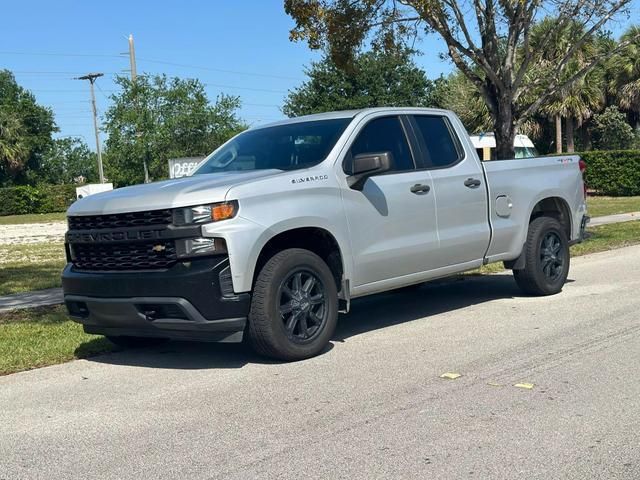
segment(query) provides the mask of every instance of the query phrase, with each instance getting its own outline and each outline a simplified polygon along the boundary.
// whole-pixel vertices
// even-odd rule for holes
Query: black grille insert
[[[72,261],[75,267],[80,270],[103,271],[113,271],[159,269],[169,268],[175,264],[177,260],[175,245],[173,241],[156,241],[152,242],[117,243],[111,244],[71,244],[72,256]]]
[[[75,230],[108,229],[145,226],[158,225],[167,225],[172,223],[172,211],[169,209],[158,210],[117,214],[85,216],[69,216],[68,220],[69,230]]]

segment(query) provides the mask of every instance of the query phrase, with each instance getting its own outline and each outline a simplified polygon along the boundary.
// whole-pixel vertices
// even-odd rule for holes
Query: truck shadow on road
[[[466,275],[452,278],[354,300],[351,313],[340,316],[337,329],[332,340],[336,342],[344,342],[357,335],[411,321],[437,322],[436,315],[499,299],[506,299],[524,296],[517,287],[511,275]],[[123,350],[87,359],[93,362],[153,368],[182,369],[240,368],[249,363],[276,364],[281,363],[265,359],[255,354],[246,345],[185,342],[169,342],[160,346],[151,348]],[[324,353],[334,347],[330,344]],[[84,343],[80,348],[87,347]]]

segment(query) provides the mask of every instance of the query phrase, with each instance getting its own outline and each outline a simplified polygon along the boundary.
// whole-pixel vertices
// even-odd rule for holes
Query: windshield
[[[224,145],[205,160],[193,175],[232,171],[243,171],[269,169],[292,170],[306,168],[313,166],[324,160],[352,118],[335,119],[314,121],[289,124],[246,131]]]

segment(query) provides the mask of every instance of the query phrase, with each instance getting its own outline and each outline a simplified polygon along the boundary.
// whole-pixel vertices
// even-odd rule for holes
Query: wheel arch
[[[568,202],[562,197],[555,195],[549,195],[537,200],[531,208],[526,229],[524,231],[524,240],[526,241],[529,226],[533,220],[542,216],[549,216],[555,218],[559,221],[565,232],[569,241],[572,235],[572,217],[570,208]],[[523,242],[523,248],[520,254],[515,260],[505,261],[504,264],[505,268],[516,270],[524,268],[525,263],[524,246]]]
[[[271,235],[263,244],[258,254],[251,273],[252,285],[254,284],[257,276],[268,259],[278,252],[288,248],[301,248],[313,252],[325,261],[332,273],[340,296],[348,298],[348,292],[340,292],[347,285],[344,252],[334,234],[325,228],[316,226],[299,226],[301,227],[290,228]]]
[[[543,216],[549,216],[557,219],[564,229],[568,239],[572,239],[572,229],[573,221],[570,207],[567,201],[563,198],[559,196],[548,196],[541,199],[532,207],[530,216],[529,217],[529,224],[536,218]]]

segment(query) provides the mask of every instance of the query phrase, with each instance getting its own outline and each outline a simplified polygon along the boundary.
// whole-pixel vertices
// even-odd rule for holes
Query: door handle
[[[471,188],[476,188],[480,186],[481,185],[481,181],[477,179],[472,178],[468,178],[464,183],[465,186]]]
[[[410,187],[410,191],[415,194],[421,194],[428,193],[430,190],[430,186],[425,184],[416,184]]]

